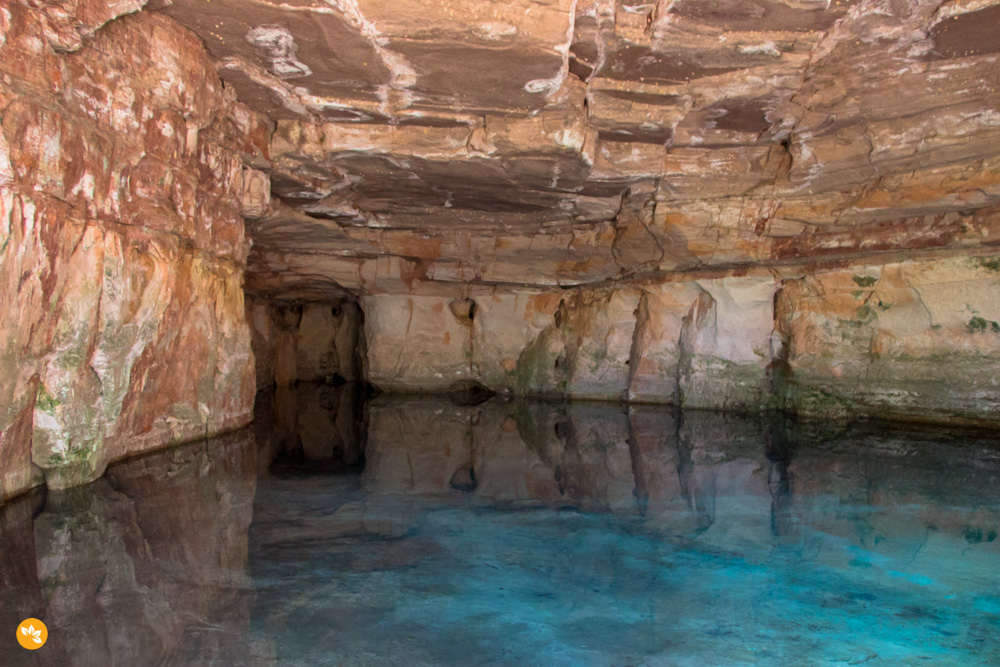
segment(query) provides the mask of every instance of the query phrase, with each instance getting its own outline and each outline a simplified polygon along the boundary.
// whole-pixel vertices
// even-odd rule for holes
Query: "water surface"
[[[884,424],[816,425],[649,407],[493,401],[471,407],[442,398],[363,398],[349,387],[303,387],[260,397],[257,424],[244,431],[119,464],[94,485],[64,493],[34,494],[0,509],[0,629],[2,664],[79,665],[911,665],[1000,665],[1000,444],[980,432],[888,427]],[[46,621],[51,637],[44,649],[28,654],[13,643],[13,628],[28,615]]]

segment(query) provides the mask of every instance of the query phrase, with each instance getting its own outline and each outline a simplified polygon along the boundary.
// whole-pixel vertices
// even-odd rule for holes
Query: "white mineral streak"
[[[310,111],[306,107],[301,98],[290,86],[262,68],[237,58],[227,58],[219,62],[218,69],[223,70],[229,69],[240,71],[255,83],[272,91],[279,99],[285,108],[294,113],[307,117],[311,117]]]
[[[566,34],[566,40],[562,43],[554,46],[554,50],[562,56],[562,62],[559,70],[555,76],[549,79],[537,79],[530,81],[524,85],[524,90],[531,93],[546,93],[547,99],[553,96],[562,86],[568,76],[569,70],[570,47],[571,47],[575,30],[575,19],[577,0],[573,0],[572,4],[569,10],[569,22]]]
[[[247,32],[246,36],[247,41],[266,52],[270,60],[270,70],[276,76],[282,79],[298,78],[311,75],[312,71],[306,64],[298,60],[296,56],[298,49],[293,36],[287,28],[280,26],[258,26]]]
[[[386,48],[388,41],[371,21],[364,16],[357,0],[324,0],[327,4],[340,11],[350,24],[358,30],[362,36],[368,40],[374,50],[390,73],[390,84],[380,86],[377,92],[380,101],[379,110],[386,115],[393,116],[397,110],[410,106],[413,100],[412,89],[417,80],[417,73],[402,56]],[[391,94],[394,90],[398,93],[394,101]]]
[[[506,37],[516,35],[518,31],[516,26],[502,22],[487,22],[477,26],[474,30],[477,35],[482,38],[491,41],[499,41]]]

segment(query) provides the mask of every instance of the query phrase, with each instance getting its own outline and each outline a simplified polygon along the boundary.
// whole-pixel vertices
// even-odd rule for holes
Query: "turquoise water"
[[[15,664],[362,665],[999,665],[1000,657],[1000,445],[989,434],[868,424],[815,425],[648,407],[491,401],[477,406],[456,405],[445,398],[364,400],[349,388],[303,387],[260,399],[258,422],[250,430],[117,465],[97,484],[65,494],[27,497],[0,510],[0,616],[3,664],[13,655]],[[33,655],[13,645],[13,627],[27,615],[46,621],[52,639]]]

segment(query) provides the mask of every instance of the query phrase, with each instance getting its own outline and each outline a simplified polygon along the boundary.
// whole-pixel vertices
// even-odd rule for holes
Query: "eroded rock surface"
[[[247,288],[264,301],[328,303],[358,297],[365,312],[368,378],[384,390],[446,390],[457,382],[478,382],[493,390],[755,410],[772,405],[822,414],[815,392],[851,393],[851,411],[917,416],[936,401],[932,385],[893,380],[884,358],[874,363],[854,319],[839,316],[837,303],[813,299],[808,308],[824,311],[834,352],[808,353],[816,342],[783,308],[845,272],[886,271],[911,260],[925,261],[936,285],[966,280],[962,262],[989,262],[1000,233],[1000,82],[996,30],[1000,5],[990,0],[917,2],[757,0],[743,2],[594,0],[530,2],[511,0],[467,7],[421,1],[393,4],[360,0],[287,6],[263,0],[253,21],[236,13],[232,3],[155,5],[202,36],[222,75],[250,106],[278,119],[270,146],[271,210],[254,222]],[[932,411],[937,418],[992,419],[995,384],[985,372],[966,392],[956,375],[938,378],[960,400]],[[934,359],[966,354],[973,333],[934,321],[936,335],[911,352],[929,364],[920,376],[931,382]],[[986,276],[969,299],[969,309],[991,314],[1000,306]],[[472,299],[475,317],[457,318],[449,304]],[[880,331],[911,327],[897,310]],[[834,390],[823,383],[850,376],[855,388]]]
[[[334,383],[364,380],[363,356],[364,342],[359,339],[363,331],[363,314],[356,302],[344,299],[331,304],[277,305],[248,301],[247,315],[251,322],[258,389],[268,389],[274,386],[287,386],[299,381]]]
[[[910,419],[997,420],[1000,407],[1000,389],[994,364],[1000,353],[1000,267],[997,257],[983,258],[961,258],[936,262],[910,262],[876,266],[863,266],[784,282],[778,300],[778,330],[788,341],[789,398],[802,412],[839,418],[860,410],[884,416],[902,415]]]
[[[993,326],[1000,318],[994,264],[1000,223],[1000,0],[500,0],[489,2],[310,0],[290,4],[273,0],[0,1],[0,497],[47,480],[55,488],[91,480],[114,458],[238,426],[248,420],[255,387],[301,380],[362,379],[392,391],[487,390],[748,410],[774,407],[816,414],[873,414],[969,421],[997,419]],[[879,284],[850,286],[854,275]]]
[[[642,288],[580,290],[561,294],[544,291],[486,293],[475,299],[476,313],[472,321],[460,321],[447,307],[447,298],[415,296],[365,296],[368,378],[378,386],[392,390],[446,389],[457,381],[474,379],[495,390],[531,395],[559,395],[598,399],[680,403],[693,407],[766,408],[766,367],[770,360],[771,306],[775,284],[770,278],[724,278],[692,283],[664,283]]]
[[[429,2],[385,3],[361,0],[288,6],[264,1],[252,23],[224,3],[176,2],[163,9],[200,34],[243,100],[280,120],[272,142],[272,191],[283,204],[255,227],[251,287],[265,295],[310,297],[342,291],[395,293],[456,282],[546,287],[722,267],[799,265],[811,258],[846,258],[911,249],[978,246],[996,242],[1000,179],[997,169],[1000,42],[981,26],[997,24],[1000,7],[993,1],[848,2],[757,0],[750,2],[589,0],[530,3],[508,0],[474,8]],[[335,37],[341,46],[334,60],[326,47]]]
[[[0,8],[0,298],[0,496],[10,496],[45,479],[53,489],[78,484],[99,477],[109,461],[153,448],[235,428],[251,419],[254,385],[249,329],[244,316],[243,277],[249,245],[242,215],[258,215],[266,192],[254,185],[253,171],[243,165],[267,154],[269,129],[264,119],[239,103],[222,84],[197,37],[165,16],[143,12],[111,20],[95,3],[39,9],[17,2],[4,2]],[[117,3],[115,13],[133,11],[139,4]],[[66,25],[52,17],[61,12],[75,20]]]

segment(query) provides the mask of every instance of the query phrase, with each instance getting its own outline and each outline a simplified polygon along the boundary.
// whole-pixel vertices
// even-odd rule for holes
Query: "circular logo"
[[[46,643],[48,636],[48,632],[47,628],[43,622],[34,618],[28,618],[21,622],[18,627],[16,633],[19,644],[24,648],[30,650],[35,650],[41,648]]]

